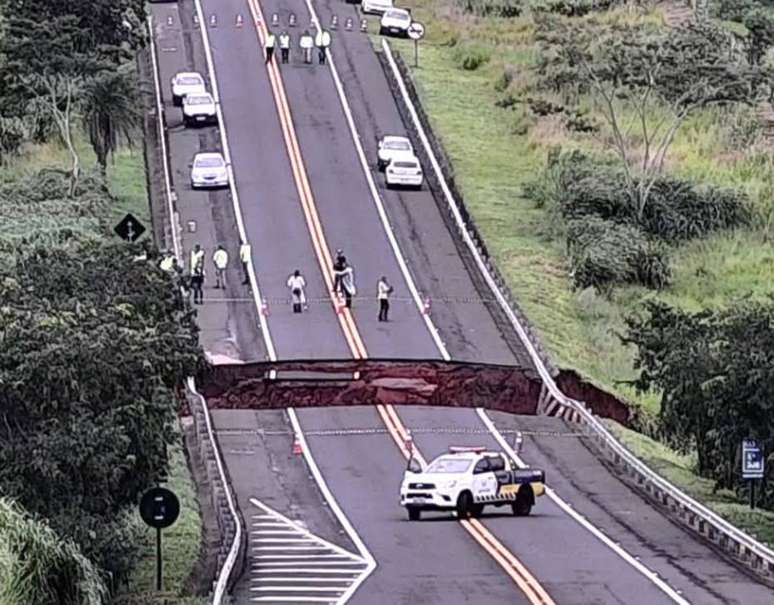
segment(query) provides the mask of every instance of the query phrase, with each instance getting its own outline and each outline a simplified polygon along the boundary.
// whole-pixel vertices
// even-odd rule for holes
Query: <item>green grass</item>
[[[200,513],[196,492],[181,444],[170,448],[169,482],[167,486],[179,497],[181,508],[180,516],[172,527],[163,531],[162,538],[163,562],[163,586],[166,603],[170,605],[198,605],[207,603],[206,599],[178,596],[184,588],[187,580],[198,559],[202,539]],[[143,555],[127,590],[118,596],[120,603],[124,605],[149,602],[155,588],[156,558],[156,531],[147,527],[142,545]]]
[[[619,287],[608,300],[591,291],[573,291],[560,234],[554,233],[547,215],[521,194],[521,186],[541,168],[551,145],[599,149],[599,144],[582,136],[573,136],[545,121],[533,126],[526,134],[518,134],[519,112],[494,106],[501,95],[493,87],[506,65],[515,76],[511,89],[530,78],[528,71],[536,55],[529,18],[508,19],[477,19],[462,14],[448,1],[411,0],[413,15],[425,24],[429,35],[421,44],[419,68],[414,70],[414,77],[434,127],[454,165],[455,174],[466,201],[504,276],[552,355],[561,366],[573,368],[610,391],[639,404],[652,413],[658,411],[658,396],[639,394],[620,383],[633,379],[634,351],[621,345],[618,334],[624,331],[624,317],[640,309],[642,301],[655,297],[687,309],[723,306],[749,293],[760,298],[774,291],[774,266],[768,226],[714,237],[675,249],[673,254],[674,286],[659,294],[637,287]],[[709,111],[692,119],[677,137],[668,159],[670,171],[703,182],[742,188],[750,194],[760,212],[774,217],[774,166],[770,155],[764,151],[729,151],[723,147],[723,117]],[[493,51],[490,61],[474,71],[458,69],[450,42],[458,46],[487,44]],[[602,16],[605,21],[616,20],[662,22],[659,11],[640,16],[622,11]],[[414,43],[401,41],[395,44],[411,63]]]
[[[694,472],[696,462],[693,455],[680,455],[660,443],[631,430],[627,429],[612,421],[607,421],[608,427],[615,436],[651,468],[694,498],[741,529],[769,545],[774,544],[774,512],[758,509],[750,510],[749,505],[738,502],[733,492],[726,490],[713,491],[713,480],[698,477]]]

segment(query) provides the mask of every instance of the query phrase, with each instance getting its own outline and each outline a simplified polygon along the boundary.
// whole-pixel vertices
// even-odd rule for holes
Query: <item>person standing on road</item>
[[[273,57],[276,43],[276,36],[269,30],[265,42],[265,53],[266,57],[265,62],[266,64],[270,63]]]
[[[205,273],[204,268],[204,257],[203,254],[192,268],[191,275],[191,288],[193,292],[194,304],[203,304],[203,286]]]
[[[333,266],[334,280],[333,289],[334,293],[341,293],[341,278],[343,277],[343,273],[347,265],[345,256],[342,249],[337,249],[336,254],[336,258]]]
[[[308,64],[312,64],[312,49],[314,45],[314,41],[311,35],[308,30],[305,30],[300,39],[299,44],[303,52],[304,58],[304,63]]]
[[[378,321],[383,322],[388,322],[389,304],[389,297],[393,291],[393,287],[388,282],[385,276],[381,276],[377,284],[377,298],[379,302],[379,308]]]
[[[176,259],[172,251],[168,250],[164,250],[162,258],[159,264],[159,268],[164,271],[171,274],[175,274],[175,263]]]
[[[228,263],[228,254],[223,245],[218,245],[212,259],[215,266],[216,284],[214,288],[226,288],[226,270]]]
[[[306,301],[305,292],[306,283],[304,278],[301,274],[299,270],[295,270],[293,274],[288,278],[287,285],[291,292],[293,313],[302,313],[302,307],[308,309]]]
[[[326,51],[331,42],[331,36],[329,32],[323,28],[317,31],[315,38],[315,45],[318,50],[318,56],[319,64],[323,65],[326,61]]]
[[[351,309],[352,298],[356,293],[353,268],[349,266],[342,251],[338,249],[336,260],[333,267],[334,275],[334,292],[339,295],[343,295],[345,299],[345,306]]]
[[[201,263],[203,267],[205,253],[201,246],[197,243],[191,251],[190,256],[190,272],[193,276],[193,271],[195,266],[200,263]]]
[[[244,277],[242,284],[245,285],[249,284],[249,274],[248,267],[251,260],[251,245],[245,242],[241,244],[239,254],[243,269],[243,273]]]
[[[289,59],[290,41],[290,37],[285,30],[279,35],[279,43],[281,54],[281,61],[283,64],[287,64]]]

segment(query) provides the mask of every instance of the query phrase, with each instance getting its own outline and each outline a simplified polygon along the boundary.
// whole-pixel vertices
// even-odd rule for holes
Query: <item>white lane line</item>
[[[282,596],[251,597],[250,601],[263,602],[292,602],[294,603],[303,602],[328,603],[332,604],[338,602],[338,600],[322,597]]]
[[[282,555],[266,555],[272,559],[272,562],[265,562],[253,564],[254,568],[275,567],[280,567],[290,565],[296,563],[306,565],[312,565],[316,567],[321,566],[335,566],[348,565],[353,566],[366,565],[362,562],[334,561],[314,561],[326,555],[287,555],[292,560],[284,560],[278,561],[273,559],[280,559]],[[357,569],[351,569],[350,571],[360,571]],[[303,558],[308,556],[308,560]],[[297,558],[301,560],[296,561]]]
[[[359,574],[361,571],[346,568],[332,569],[325,569],[314,567],[287,567],[287,565],[283,567],[271,568],[253,567],[253,569],[262,573],[310,573],[352,575]]]
[[[649,569],[607,536],[582,515],[576,511],[552,489],[546,486],[546,495],[567,514],[648,579],[675,602],[681,605],[691,605],[688,601],[676,590],[659,577],[657,573]],[[483,408],[477,408],[477,412],[481,420],[501,447],[522,469],[528,466],[518,455],[499,431],[494,423]]]
[[[340,102],[346,117],[352,139],[354,144],[374,203],[384,230],[405,281],[417,308],[435,344],[444,360],[449,362],[451,358],[437,328],[428,314],[423,313],[424,304],[408,267],[407,263],[398,243],[385,209],[384,204],[378,191],[361,142],[361,138],[359,134],[331,52],[326,48],[328,62]],[[321,27],[318,17],[310,0],[305,0],[312,21],[319,31]]]
[[[263,558],[276,560],[283,559],[314,559],[349,558],[349,555],[329,554],[321,554],[319,555],[258,555],[254,558],[260,559]]]
[[[241,243],[249,243],[245,228],[237,190],[223,114],[208,33],[201,2],[201,0],[194,0],[195,5],[200,25],[200,29],[210,81],[218,119],[219,131],[229,178],[229,186]],[[248,273],[255,306],[267,351],[267,355],[271,361],[276,361],[277,357],[266,316],[262,311],[262,298],[259,287],[252,257],[248,267]]]
[[[359,586],[376,567],[376,562],[333,496],[316,464],[306,443],[294,410],[289,408],[288,413],[297,435],[303,444],[305,460],[326,502],[358,550],[362,558],[367,564],[366,570],[337,601],[340,605],[346,603]],[[204,17],[201,0],[194,0],[200,27],[208,70],[217,111],[222,142],[229,175],[229,181],[241,242],[248,242],[237,191],[225,124],[206,23]],[[265,315],[261,311],[261,296],[252,259],[247,268],[254,301],[267,349],[267,355],[270,361],[276,361],[277,357]],[[298,601],[308,601],[311,597],[305,599],[299,598]],[[272,370],[271,377],[277,375]]]
[[[182,268],[183,258],[178,240],[177,223],[172,198],[172,192],[168,153],[165,132],[165,113],[164,113],[156,45],[153,24],[153,15],[149,14],[147,20],[150,39],[149,45],[151,50],[152,67],[154,75],[158,130],[162,154],[162,160],[165,186],[165,190],[174,254]]]
[[[340,578],[329,578],[305,576],[293,576],[289,577],[271,577],[270,579],[260,578],[251,578],[251,582],[259,582],[263,583],[270,582],[314,582],[335,583],[344,584],[346,588],[349,584],[350,579]]]
[[[316,543],[315,539],[305,538],[255,538],[254,541],[256,542],[271,543],[285,543],[289,544],[294,543],[307,543],[311,542]]]
[[[292,551],[311,551],[316,550],[327,551],[329,547],[323,546],[260,546],[256,547],[252,547],[251,550],[269,550]]]

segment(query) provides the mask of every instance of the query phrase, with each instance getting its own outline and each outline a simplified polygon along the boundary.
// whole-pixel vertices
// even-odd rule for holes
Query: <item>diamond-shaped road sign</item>
[[[135,242],[146,230],[146,229],[139,220],[134,217],[130,212],[114,227],[114,232],[123,239],[129,242]]]

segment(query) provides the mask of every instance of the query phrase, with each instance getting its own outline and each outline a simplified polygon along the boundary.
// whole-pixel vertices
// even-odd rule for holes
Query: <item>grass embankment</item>
[[[509,90],[515,90],[529,79],[528,71],[538,58],[531,18],[487,19],[464,15],[451,0],[408,0],[415,19],[425,24],[427,34],[420,47],[420,67],[412,72],[434,128],[454,164],[455,177],[490,250],[513,291],[558,365],[573,368],[608,390],[637,403],[650,413],[658,412],[659,396],[639,394],[622,383],[634,378],[634,351],[622,345],[617,335],[625,330],[624,318],[639,309],[643,301],[654,297],[688,310],[722,307],[743,296],[763,297],[774,291],[774,252],[770,241],[774,208],[774,162],[760,138],[755,145],[732,143],[732,120],[718,110],[707,111],[690,120],[679,133],[668,156],[668,170],[703,183],[735,187],[748,192],[762,219],[753,229],[711,236],[672,250],[673,283],[667,290],[658,293],[638,287],[618,287],[609,299],[589,290],[573,291],[562,237],[556,235],[550,217],[522,195],[522,185],[539,171],[551,146],[600,150],[599,143],[544,120],[531,123],[524,119],[524,112],[495,105],[505,94],[494,87],[507,68],[514,75]],[[774,514],[750,510],[729,492],[712,493],[713,482],[695,476],[692,457],[681,457],[657,442],[615,425],[614,430],[628,447],[653,468],[728,519],[767,542],[774,543]],[[623,10],[601,15],[597,18],[664,23],[659,10],[640,15]],[[459,60],[472,49],[489,58],[475,70],[463,70]],[[414,43],[399,40],[395,44],[411,64]]]
[[[182,448],[182,436],[180,442],[170,450],[169,487],[180,497],[181,513],[177,523],[163,533],[165,603],[172,605],[206,605],[206,599],[174,596],[181,592],[198,559],[202,537],[200,512],[193,482]],[[150,220],[143,155],[140,149],[121,149],[108,168],[108,180],[110,191],[117,201],[110,215],[117,223],[129,211],[150,230]],[[122,590],[117,599],[123,605],[158,602],[152,598],[155,587],[155,531],[148,527],[143,536],[142,550],[143,556],[127,589]],[[44,168],[67,169],[69,159],[66,151],[59,145],[52,143],[29,147],[22,156],[0,169],[0,179],[10,179],[33,173]],[[95,157],[86,143],[82,140],[79,146],[82,164],[87,169],[94,165]],[[150,237],[149,231],[142,237]]]
[[[477,18],[465,15],[450,1],[409,0],[415,19],[426,24],[427,35],[420,48],[420,68],[413,71],[421,96],[436,131],[453,161],[456,179],[497,263],[552,355],[561,366],[574,368],[604,387],[656,413],[659,397],[639,394],[622,383],[632,379],[634,351],[622,345],[617,335],[624,331],[624,317],[638,310],[645,299],[658,298],[688,310],[722,306],[744,295],[763,296],[771,292],[774,278],[774,253],[769,239],[774,213],[774,164],[770,154],[759,146],[736,149],[725,143],[729,138],[729,119],[718,111],[708,111],[695,117],[680,131],[668,157],[668,168],[675,174],[693,178],[698,182],[734,186],[749,193],[761,215],[769,217],[768,223],[749,230],[712,236],[677,248],[672,253],[674,285],[659,294],[639,287],[619,287],[608,300],[592,290],[573,290],[564,253],[564,243],[544,211],[522,195],[522,185],[543,166],[550,146],[601,150],[599,143],[590,137],[570,132],[549,120],[539,120],[526,129],[523,111],[494,105],[505,95],[494,88],[506,68],[515,75],[509,91],[519,88],[538,55],[530,16],[509,19]],[[598,15],[599,19],[662,22],[659,11],[635,15],[624,10]],[[460,69],[459,59],[473,49],[490,58],[474,71]],[[409,60],[413,58],[413,43],[400,41],[395,44]]]

